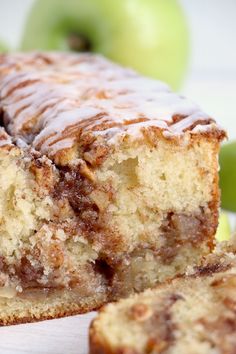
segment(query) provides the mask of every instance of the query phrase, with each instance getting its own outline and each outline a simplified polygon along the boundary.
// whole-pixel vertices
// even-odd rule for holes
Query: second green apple
[[[166,81],[174,88],[178,88],[183,78],[186,68],[188,53],[188,33],[185,18],[177,1],[173,0],[49,0],[37,0],[34,4],[29,15],[26,25],[22,42],[22,50],[29,50],[35,49],[44,50],[68,50],[72,49],[85,50],[100,53],[121,64],[135,69],[139,72],[148,76]]]
[[[221,149],[220,154],[220,182],[222,202],[222,208],[231,211],[236,212],[236,141],[231,141],[231,142],[224,144]]]

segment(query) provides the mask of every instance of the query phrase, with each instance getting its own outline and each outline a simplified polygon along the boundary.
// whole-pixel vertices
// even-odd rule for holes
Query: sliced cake
[[[228,253],[219,252],[207,258],[200,267],[195,267],[189,275],[166,283],[153,290],[147,290],[143,293],[104,307],[92,324],[90,331],[90,354],[155,354],[159,353],[168,354],[234,354],[236,346],[236,245],[228,245]]]
[[[195,104],[170,90],[165,84],[140,76],[136,73],[112,63],[101,57],[85,54],[41,53],[0,55],[0,111],[2,127],[0,142],[0,173],[1,189],[0,194],[0,322],[4,324],[50,318],[82,312],[97,308],[106,302],[143,290],[178,274],[184,273],[187,265],[197,263],[202,256],[209,253],[213,247],[218,220],[219,195],[218,180],[218,154],[220,142],[225,136],[225,132]]]

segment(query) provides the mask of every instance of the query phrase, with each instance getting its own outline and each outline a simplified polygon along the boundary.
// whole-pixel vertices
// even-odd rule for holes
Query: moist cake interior
[[[236,246],[235,241],[219,247],[216,252],[206,258],[201,266],[193,268],[189,267],[188,276],[178,278],[160,285],[155,289],[146,291],[141,294],[105,306],[92,323],[90,330],[90,353],[112,354],[119,353],[145,354],[150,353],[213,354],[218,353],[223,354],[234,353],[236,344],[235,332],[236,328],[235,303],[236,287]]]
[[[0,301],[2,323],[15,322],[60,316],[87,311],[99,307],[104,303],[145,289],[183,272],[190,263],[196,262],[213,248],[218,216],[219,197],[218,182],[218,153],[220,140],[226,135],[215,122],[196,106],[174,94],[163,84],[153,82],[96,56],[56,54],[17,54],[0,57],[0,106],[2,127],[0,137]],[[135,104],[143,94],[144,104],[137,108]],[[149,109],[151,115],[148,119],[148,96],[154,102]],[[155,120],[152,116],[158,113],[165,116],[161,120]],[[139,110],[145,108],[147,116],[140,118]],[[157,113],[151,111],[156,104]]]

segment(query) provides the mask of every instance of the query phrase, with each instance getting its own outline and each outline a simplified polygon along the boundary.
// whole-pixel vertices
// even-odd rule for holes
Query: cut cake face
[[[200,266],[192,268],[187,276],[177,278],[159,286],[155,289],[146,291],[138,295],[108,305],[103,308],[93,322],[90,329],[90,354],[114,354],[118,353],[131,354],[163,353],[168,354],[225,354],[234,353],[236,345],[236,316],[235,312],[236,306],[236,243],[223,247],[205,258]]]

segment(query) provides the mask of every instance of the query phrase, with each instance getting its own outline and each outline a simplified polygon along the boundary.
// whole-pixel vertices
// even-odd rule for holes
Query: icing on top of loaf
[[[141,134],[143,130],[152,127],[157,127],[166,138],[183,135],[187,131],[197,134],[220,129],[212,119],[195,104],[181,95],[172,92],[168,86],[164,83],[141,76],[129,69],[123,68],[98,55],[82,54],[48,53],[21,53],[0,56],[0,108],[4,113],[4,119],[8,132],[15,137],[19,137],[37,149],[46,154],[53,154],[60,150],[71,147],[81,133],[90,133],[97,137],[100,136],[111,144],[116,142],[117,137],[127,134],[135,137]]]

